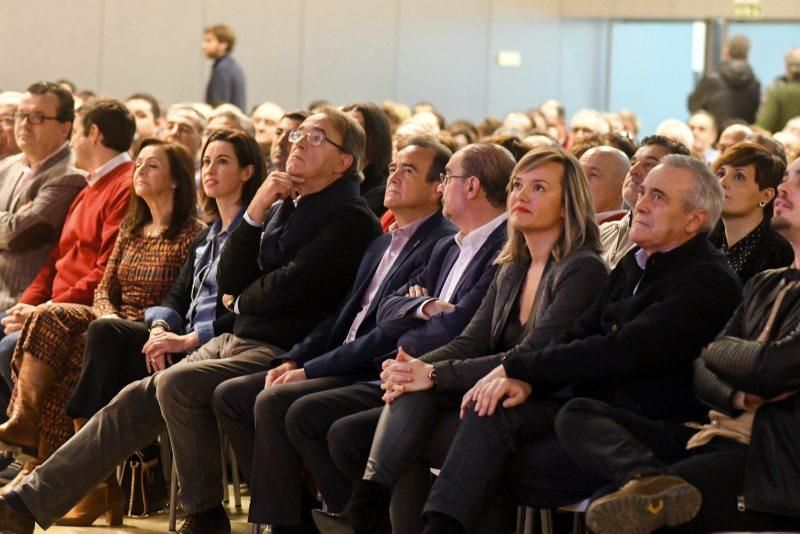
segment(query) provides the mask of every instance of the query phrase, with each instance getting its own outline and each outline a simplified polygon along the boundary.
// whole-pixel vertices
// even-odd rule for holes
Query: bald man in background
[[[722,155],[726,150],[735,144],[749,139],[753,134],[753,130],[744,124],[736,123],[725,128],[721,134],[717,145],[718,151],[718,155]]]
[[[597,146],[586,151],[580,158],[580,162],[589,183],[597,224],[620,219],[627,212],[623,210],[622,184],[630,168],[630,161],[624,152],[616,148],[608,146]]]

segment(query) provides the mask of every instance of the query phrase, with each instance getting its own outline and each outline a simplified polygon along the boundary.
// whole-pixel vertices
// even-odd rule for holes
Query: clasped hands
[[[25,321],[37,308],[37,306],[20,302],[14,305],[6,311],[6,315],[0,322],[3,326],[5,336],[21,330]]]
[[[169,366],[173,364],[173,355],[185,353],[199,345],[199,339],[196,332],[192,332],[182,335],[167,331],[160,327],[156,327],[151,329],[149,338],[143,347],[142,352],[145,356],[147,369],[150,374],[166,369]]]
[[[495,412],[498,402],[503,399],[502,405],[507,409],[521,404],[532,394],[532,387],[527,382],[507,377],[503,365],[497,367],[477,382],[462,398],[459,417],[463,418],[472,403],[474,411],[480,416],[490,416]],[[388,405],[404,393],[430,389],[434,386],[430,376],[434,369],[432,365],[410,356],[400,346],[396,358],[385,360],[382,365],[381,380],[381,387],[384,391],[383,399]]]

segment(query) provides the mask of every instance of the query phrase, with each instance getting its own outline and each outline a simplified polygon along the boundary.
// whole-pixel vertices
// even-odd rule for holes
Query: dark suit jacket
[[[302,365],[308,379],[326,376],[357,374],[372,371],[371,362],[377,355],[385,353],[393,347],[395,340],[376,328],[376,311],[382,298],[395,290],[424,267],[434,245],[442,236],[452,234],[455,229],[438,211],[434,214],[416,230],[381,283],[366,315],[359,326],[356,339],[352,343],[343,344],[354,319],[361,308],[361,300],[371,281],[384,253],[391,243],[391,236],[386,233],[370,245],[361,262],[352,289],[338,311],[328,316],[300,343],[296,344],[284,357]]]
[[[683,421],[702,412],[692,393],[692,362],[723,327],[741,298],[741,288],[724,255],[709,242],[706,234],[701,234],[669,252],[653,254],[649,257],[644,272],[634,258],[638,248],[629,252],[612,272],[594,303],[577,321],[560,342],[539,350],[522,352],[505,358],[503,362],[507,376],[530,382],[535,392],[545,393],[572,384],[578,396],[594,398],[647,417]]]
[[[506,224],[501,224],[489,236],[463,272],[450,301],[456,307],[450,312],[432,317],[426,321],[415,316],[416,307],[431,297],[407,297],[408,287],[417,285],[427,288],[430,296],[439,297],[447,278],[460,253],[460,248],[452,237],[443,238],[436,246],[424,270],[394,293],[383,300],[378,310],[378,325],[387,335],[398,339],[397,344],[412,356],[419,356],[445,344],[462,332],[471,319],[484,297],[498,268],[493,262],[506,240]]]
[[[236,317],[233,332],[240,337],[263,341],[287,350],[307,336],[311,330],[336,309],[352,287],[359,263],[368,245],[381,234],[379,223],[358,193],[356,185],[342,182],[343,178],[313,196],[317,204],[343,196],[347,198],[322,220],[315,220],[306,213],[292,215],[286,226],[289,233],[300,227],[311,236],[302,246],[287,253],[281,264],[262,269],[262,248],[268,244],[261,241],[262,229],[243,221],[229,237],[220,255],[217,276],[220,293],[238,296],[239,313]],[[348,188],[352,191],[346,194],[341,191]],[[273,209],[271,216],[275,216],[278,210]]]
[[[594,301],[594,297],[607,278],[607,267],[597,253],[581,248],[559,261],[550,259],[543,274],[530,316],[525,326],[525,336],[521,343],[513,348],[503,347],[502,335],[523,285],[529,265],[529,261],[504,264],[497,272],[477,312],[462,333],[448,344],[423,356],[422,361],[433,364],[438,374],[437,390],[462,392],[468,389],[493,368],[499,365],[503,357],[544,347],[556,340],[570,328],[576,319]]]

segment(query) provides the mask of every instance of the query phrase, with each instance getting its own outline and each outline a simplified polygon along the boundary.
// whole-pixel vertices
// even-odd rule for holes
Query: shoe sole
[[[701,494],[693,485],[686,484],[670,488],[657,494],[648,496],[631,494],[621,496],[603,501],[589,507],[586,519],[587,524],[595,534],[646,534],[665,526],[675,526],[688,522],[696,516],[700,509],[702,502]]]
[[[320,510],[314,509],[312,512],[312,517],[316,526],[322,534],[355,534],[355,531],[348,525],[344,524],[336,518],[330,516]]]
[[[26,462],[38,463],[38,450],[33,448],[4,442],[0,440],[0,450],[11,452],[15,457],[15,459]]]

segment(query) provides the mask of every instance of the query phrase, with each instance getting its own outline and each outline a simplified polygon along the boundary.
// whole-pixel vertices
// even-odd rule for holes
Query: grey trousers
[[[40,525],[45,529],[63,515],[84,495],[104,479],[131,454],[153,440],[166,426],[171,440],[181,490],[180,501],[183,509],[189,513],[199,512],[219,504],[223,497],[221,484],[222,470],[218,427],[211,408],[212,395],[217,385],[230,378],[258,372],[268,368],[272,360],[284,352],[280,349],[262,342],[238,338],[230,334],[224,334],[213,339],[173,367],[127,386],[77,433],[43,464],[24,480],[16,490]]]

